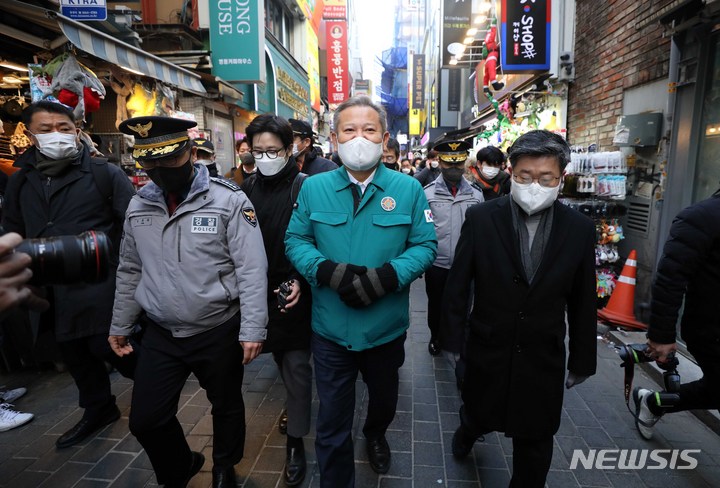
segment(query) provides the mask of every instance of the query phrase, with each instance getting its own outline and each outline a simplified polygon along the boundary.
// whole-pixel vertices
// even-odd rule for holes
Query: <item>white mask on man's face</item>
[[[439,165],[439,162],[436,160],[431,160],[430,159],[429,164],[432,169],[436,169]]]
[[[51,159],[58,160],[71,157],[79,153],[77,135],[75,132],[69,133],[63,133],[54,131],[47,133],[34,134],[37,141],[37,148],[42,154]]]
[[[366,171],[376,166],[381,158],[383,150],[382,143],[375,143],[363,137],[356,137],[346,142],[338,144],[338,154],[346,167],[351,170],[356,171]]]
[[[554,187],[542,187],[539,183],[535,182],[528,184],[517,183],[514,178],[511,178],[511,195],[516,204],[525,211],[528,215],[532,215],[550,207],[557,198],[561,184]]]

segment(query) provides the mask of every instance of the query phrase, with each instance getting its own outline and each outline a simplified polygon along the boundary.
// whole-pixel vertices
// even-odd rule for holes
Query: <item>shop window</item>
[[[294,23],[292,15],[285,9],[281,3],[276,0],[265,0],[265,26],[273,35],[288,51],[292,52],[293,32]]]
[[[709,58],[710,66],[704,99],[699,152],[693,192],[693,202],[699,201],[712,195],[720,186],[720,35],[715,35],[712,39],[711,54]]]

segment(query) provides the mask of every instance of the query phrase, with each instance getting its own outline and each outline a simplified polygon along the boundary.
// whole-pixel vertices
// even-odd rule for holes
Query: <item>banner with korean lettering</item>
[[[347,18],[347,0],[324,0],[323,19],[341,19],[343,20]]]
[[[444,0],[443,9],[442,40],[442,66],[447,67],[452,56],[446,48],[453,43],[462,43],[466,36],[467,31],[471,26],[472,4],[472,0]]]
[[[348,58],[347,25],[347,21],[326,21],[326,38],[328,93],[328,97],[330,105],[341,103],[348,98],[349,93]]]
[[[411,108],[416,109],[423,110],[425,106],[425,54],[415,54],[412,58],[412,87]]]
[[[551,37],[551,0],[502,0],[501,29],[501,65],[504,72],[509,73],[527,73],[547,71],[550,69]]]
[[[264,9],[263,0],[209,0],[209,24],[212,67],[212,74],[230,82],[252,83],[257,82],[264,83],[266,79],[265,60],[265,44]]]

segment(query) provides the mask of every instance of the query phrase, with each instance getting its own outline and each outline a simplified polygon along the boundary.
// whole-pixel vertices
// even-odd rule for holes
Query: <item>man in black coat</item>
[[[445,292],[445,328],[440,331],[442,348],[456,354],[465,346],[467,361],[460,414],[461,423],[453,438],[452,451],[458,459],[468,455],[476,439],[491,431],[498,431],[513,439],[513,476],[510,487],[543,487],[552,457],[553,436],[560,425],[565,369],[566,312],[569,333],[568,388],[594,374],[596,367],[596,299],[594,259],[595,229],[591,220],[557,201],[563,170],[570,158],[569,148],[562,138],[548,131],[532,131],[517,139],[509,152],[514,170],[511,195],[476,205],[467,211]],[[468,307],[473,281],[473,308],[468,319]],[[464,329],[468,321],[470,331],[466,342]]]
[[[305,121],[296,119],[288,119],[293,131],[293,147],[292,154],[297,164],[300,171],[310,176],[320,173],[337,169],[338,165],[331,161],[320,156],[314,146],[314,136],[310,124]]]
[[[56,441],[59,448],[75,445],[100,428],[118,419],[120,414],[111,391],[105,361],[111,362],[124,376],[133,377],[135,355],[121,359],[113,354],[107,341],[113,306],[119,244],[125,212],[134,191],[129,179],[119,167],[91,157],[88,147],[80,142],[72,112],[60,104],[42,101],[32,104],[23,111],[23,121],[27,128],[26,134],[34,143],[14,164],[21,169],[10,177],[5,197],[3,224],[5,230],[18,233],[26,238],[36,238],[78,234],[89,230],[102,231],[110,237],[113,247],[107,278],[102,282],[91,284],[56,285],[48,288],[51,309],[41,315],[33,314],[31,320],[35,328],[46,325],[53,326],[61,355],[79,390],[79,405],[86,410],[81,420]]]
[[[636,425],[641,435],[646,439],[652,438],[654,425],[664,413],[696,409],[716,409],[720,407],[720,303],[718,299],[720,292],[720,190],[709,198],[690,206],[678,214],[670,229],[652,288],[651,312],[648,333],[648,354],[659,362],[665,362],[669,354],[676,351],[676,324],[684,300],[684,308],[681,325],[682,337],[704,374],[700,380],[681,385],[678,402],[665,405],[662,397],[649,390],[636,387],[633,393],[637,414]]]

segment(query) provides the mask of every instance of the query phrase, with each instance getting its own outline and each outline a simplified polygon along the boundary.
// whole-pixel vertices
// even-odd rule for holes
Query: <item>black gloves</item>
[[[368,306],[383,296],[396,290],[399,285],[397,275],[391,264],[385,263],[382,267],[369,269],[363,266],[358,266],[351,264],[340,264],[327,260],[319,264],[316,277],[319,282],[330,287],[338,293],[345,304],[354,308],[360,308]]]
[[[355,308],[360,308],[368,306],[376,301],[383,296],[396,290],[398,286],[398,280],[397,275],[393,267],[388,262],[380,268],[368,268],[351,265],[347,266],[355,275],[350,283],[344,283],[337,290],[341,298],[346,305]]]

